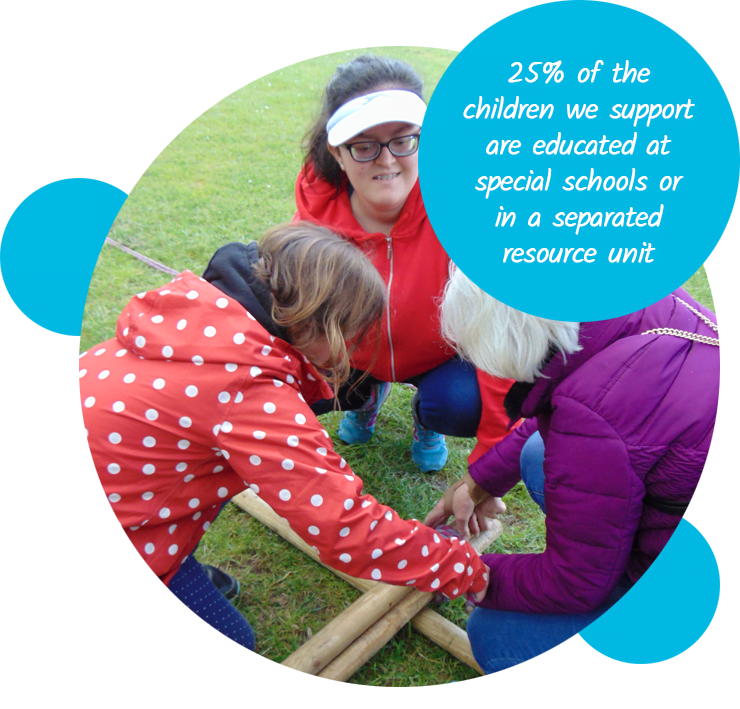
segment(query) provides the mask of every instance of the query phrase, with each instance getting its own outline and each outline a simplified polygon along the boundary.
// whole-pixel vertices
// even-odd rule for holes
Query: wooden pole
[[[411,619],[412,626],[431,640],[445,649],[462,662],[483,674],[474,658],[466,632],[431,609],[424,609]],[[297,535],[286,520],[278,515],[262,500],[249,489],[232,498],[232,501],[249,514],[321,564],[319,556],[316,550]],[[330,567],[325,567],[361,591],[366,592],[378,586],[388,586],[379,582],[353,577]],[[493,531],[486,545],[487,547],[501,532],[501,524],[496,519]]]
[[[383,584],[368,591],[314,635],[291,655],[283,661],[283,665],[311,674],[317,674],[338,655],[369,628],[385,615],[414,590],[410,587],[391,586]]]
[[[281,517],[265,502],[249,489],[233,497],[231,501],[260,522],[341,578],[360,590],[365,592],[377,586],[379,582],[352,577],[338,570],[327,566],[323,564],[317,551],[294,532],[287,521]]]
[[[416,591],[405,598],[369,628],[353,643],[345,650],[336,656],[328,665],[318,672],[318,676],[339,681],[346,681],[375,654],[384,647],[395,634],[432,600],[434,594]]]
[[[318,672],[318,676],[339,681],[345,681],[349,678],[381,649],[385,646],[400,629],[413,618],[434,598],[434,594],[414,590],[368,629],[343,651],[339,654],[322,670]],[[498,520],[494,520],[493,528],[471,539],[471,545],[477,551],[481,551],[488,547],[492,541],[500,535],[502,527]],[[482,674],[476,662],[476,668]]]
[[[466,631],[456,625],[438,613],[428,608],[424,608],[412,618],[411,623],[413,628],[427,637],[462,662],[472,668],[480,674],[484,674],[474,657],[469,639]]]

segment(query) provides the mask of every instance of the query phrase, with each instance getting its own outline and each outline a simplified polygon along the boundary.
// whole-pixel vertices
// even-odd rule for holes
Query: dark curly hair
[[[335,111],[353,98],[384,89],[399,89],[411,91],[422,98],[423,80],[411,66],[400,60],[372,55],[362,55],[338,67],[326,87],[321,113],[304,137],[303,145],[305,153],[304,170],[312,163],[317,176],[339,189],[343,181],[343,173],[327,146],[326,123]]]

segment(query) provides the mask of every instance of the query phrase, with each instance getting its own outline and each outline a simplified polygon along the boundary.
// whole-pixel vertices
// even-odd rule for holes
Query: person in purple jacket
[[[470,467],[469,474],[450,488],[424,521],[433,527],[454,514],[459,532],[465,537],[485,523],[497,501],[521,479],[546,516],[546,550],[539,554],[488,554],[481,557],[491,570],[488,591],[468,620],[468,632],[475,657],[486,673],[497,672],[540,654],[582,630],[620,599],[649,567],[671,537],[699,481],[713,433],[719,390],[719,344],[715,315],[680,289],[638,312],[605,321],[570,323],[547,320],[516,311],[484,293],[456,269],[445,292],[441,317],[445,336],[465,359],[491,375],[516,379],[504,402],[511,421],[526,420]]]

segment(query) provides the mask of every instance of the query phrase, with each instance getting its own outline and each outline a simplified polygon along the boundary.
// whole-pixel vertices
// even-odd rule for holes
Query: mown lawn
[[[226,242],[256,240],[271,225],[292,219],[295,209],[293,187],[301,162],[301,138],[318,111],[322,88],[337,65],[364,51],[358,50],[309,60],[271,74],[235,92],[188,126],[148,167],[126,201],[111,230],[110,237],[169,267],[201,273],[215,250]],[[201,560],[221,567],[240,578],[243,590],[236,604],[254,626],[260,653],[280,663],[360,594],[234,506],[228,505],[203,539],[198,552]],[[329,413],[321,420],[334,439],[335,446],[365,483],[365,490],[407,517],[423,518],[448,484],[466,472],[466,458],[474,442],[468,439],[448,439],[451,457],[443,472],[428,475],[418,472],[410,458],[412,427],[409,389],[396,384],[379,417],[373,442],[363,447],[347,447],[334,435],[341,415]],[[101,252],[91,284],[82,328],[81,351],[113,335],[117,315],[133,294],[164,284],[170,277],[107,245]],[[476,677],[473,671],[408,627],[351,679],[355,683],[390,686],[421,686]],[[538,552],[544,548],[544,517],[519,484],[506,498],[505,533],[491,550],[503,552]],[[427,98],[455,53],[422,48],[396,48],[371,50],[406,60],[423,75]],[[714,306],[703,269],[688,284],[694,295],[710,307]],[[461,600],[439,607],[438,611],[464,628],[465,616]]]

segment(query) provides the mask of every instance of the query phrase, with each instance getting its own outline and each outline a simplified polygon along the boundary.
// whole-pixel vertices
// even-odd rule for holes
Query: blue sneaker
[[[359,410],[346,412],[337,430],[338,437],[346,444],[364,444],[370,441],[373,435],[376,419],[382,405],[390,393],[392,383],[386,382],[381,383],[372,385],[370,396]]]
[[[414,426],[413,442],[411,452],[413,461],[422,472],[429,472],[441,470],[446,463],[448,456],[448,451],[444,435],[435,432],[422,426],[418,419],[417,410],[418,391],[412,400],[412,407]]]

